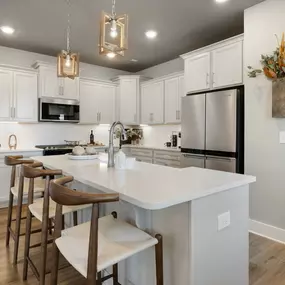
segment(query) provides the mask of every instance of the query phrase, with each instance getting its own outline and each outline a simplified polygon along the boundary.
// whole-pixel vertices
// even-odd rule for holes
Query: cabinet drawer
[[[160,151],[154,151],[154,159],[172,160],[176,161],[180,161],[181,153],[179,152],[175,153],[177,152]]]
[[[131,149],[131,155],[136,156],[141,156],[152,157],[153,155],[153,151],[149,149]]]
[[[173,167],[180,168],[180,161],[169,160],[159,159],[154,159],[154,162],[152,163],[160,165]]]
[[[152,158],[148,157],[144,157],[136,156],[135,159],[136,157],[136,161],[141,162],[152,163]]]

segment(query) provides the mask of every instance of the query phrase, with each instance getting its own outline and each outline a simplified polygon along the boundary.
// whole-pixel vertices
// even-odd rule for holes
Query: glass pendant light
[[[70,45],[71,24],[70,23],[70,0],[67,0],[68,9],[69,9],[68,15],[68,19],[67,32],[66,31],[67,37],[67,49],[61,51],[57,58],[57,73],[58,77],[67,77],[73,79],[79,76],[79,55],[80,54],[71,52]]]
[[[116,1],[112,0],[112,13],[108,14],[103,11],[102,14],[100,29],[100,34],[99,53],[103,55],[107,55],[109,58],[113,58],[117,55],[124,56],[124,51],[128,49],[128,18],[127,14],[117,16],[115,10]]]

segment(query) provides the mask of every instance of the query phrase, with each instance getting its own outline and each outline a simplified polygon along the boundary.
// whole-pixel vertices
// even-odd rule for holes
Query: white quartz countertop
[[[0,153],[3,154],[8,153],[6,154],[15,153],[31,152],[41,152],[44,150],[37,148],[21,148],[14,150],[15,149],[10,150],[9,148],[0,148]]]
[[[180,152],[181,152],[181,149],[177,148],[167,147],[162,147],[146,145],[123,145],[122,148],[126,148],[143,149],[149,149],[163,151]]]
[[[161,209],[210,195],[233,188],[242,186],[256,181],[255,177],[192,167],[180,169],[151,164],[140,162],[135,162],[133,168],[122,170],[107,167],[107,155],[103,154],[98,160],[81,161],[69,160],[66,155],[56,156],[33,157],[33,159],[42,162],[47,168],[54,169],[61,169],[65,175],[72,175],[74,179],[84,184],[92,187],[103,192],[110,193],[116,192],[120,194],[120,199],[142,208],[150,210],[156,210]]]

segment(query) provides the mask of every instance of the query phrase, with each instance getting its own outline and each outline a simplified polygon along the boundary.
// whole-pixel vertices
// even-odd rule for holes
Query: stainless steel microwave
[[[53,98],[40,98],[39,101],[39,121],[42,122],[62,122],[77,123],[79,122],[80,110],[79,101],[77,100],[73,100]]]

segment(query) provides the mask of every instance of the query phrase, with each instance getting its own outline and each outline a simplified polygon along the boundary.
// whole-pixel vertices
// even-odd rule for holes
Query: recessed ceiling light
[[[12,34],[15,32],[15,29],[9,26],[1,26],[0,28],[3,33],[11,35]]]
[[[156,38],[157,36],[157,32],[153,30],[148,30],[150,31],[146,31],[145,34],[147,38],[152,39]]]
[[[131,59],[131,62],[138,62],[138,60],[136,59]]]
[[[217,3],[223,3],[229,1],[227,0],[216,0]]]
[[[107,57],[109,57],[111,59],[115,57],[117,55],[115,53],[111,52],[110,51],[107,55]]]

